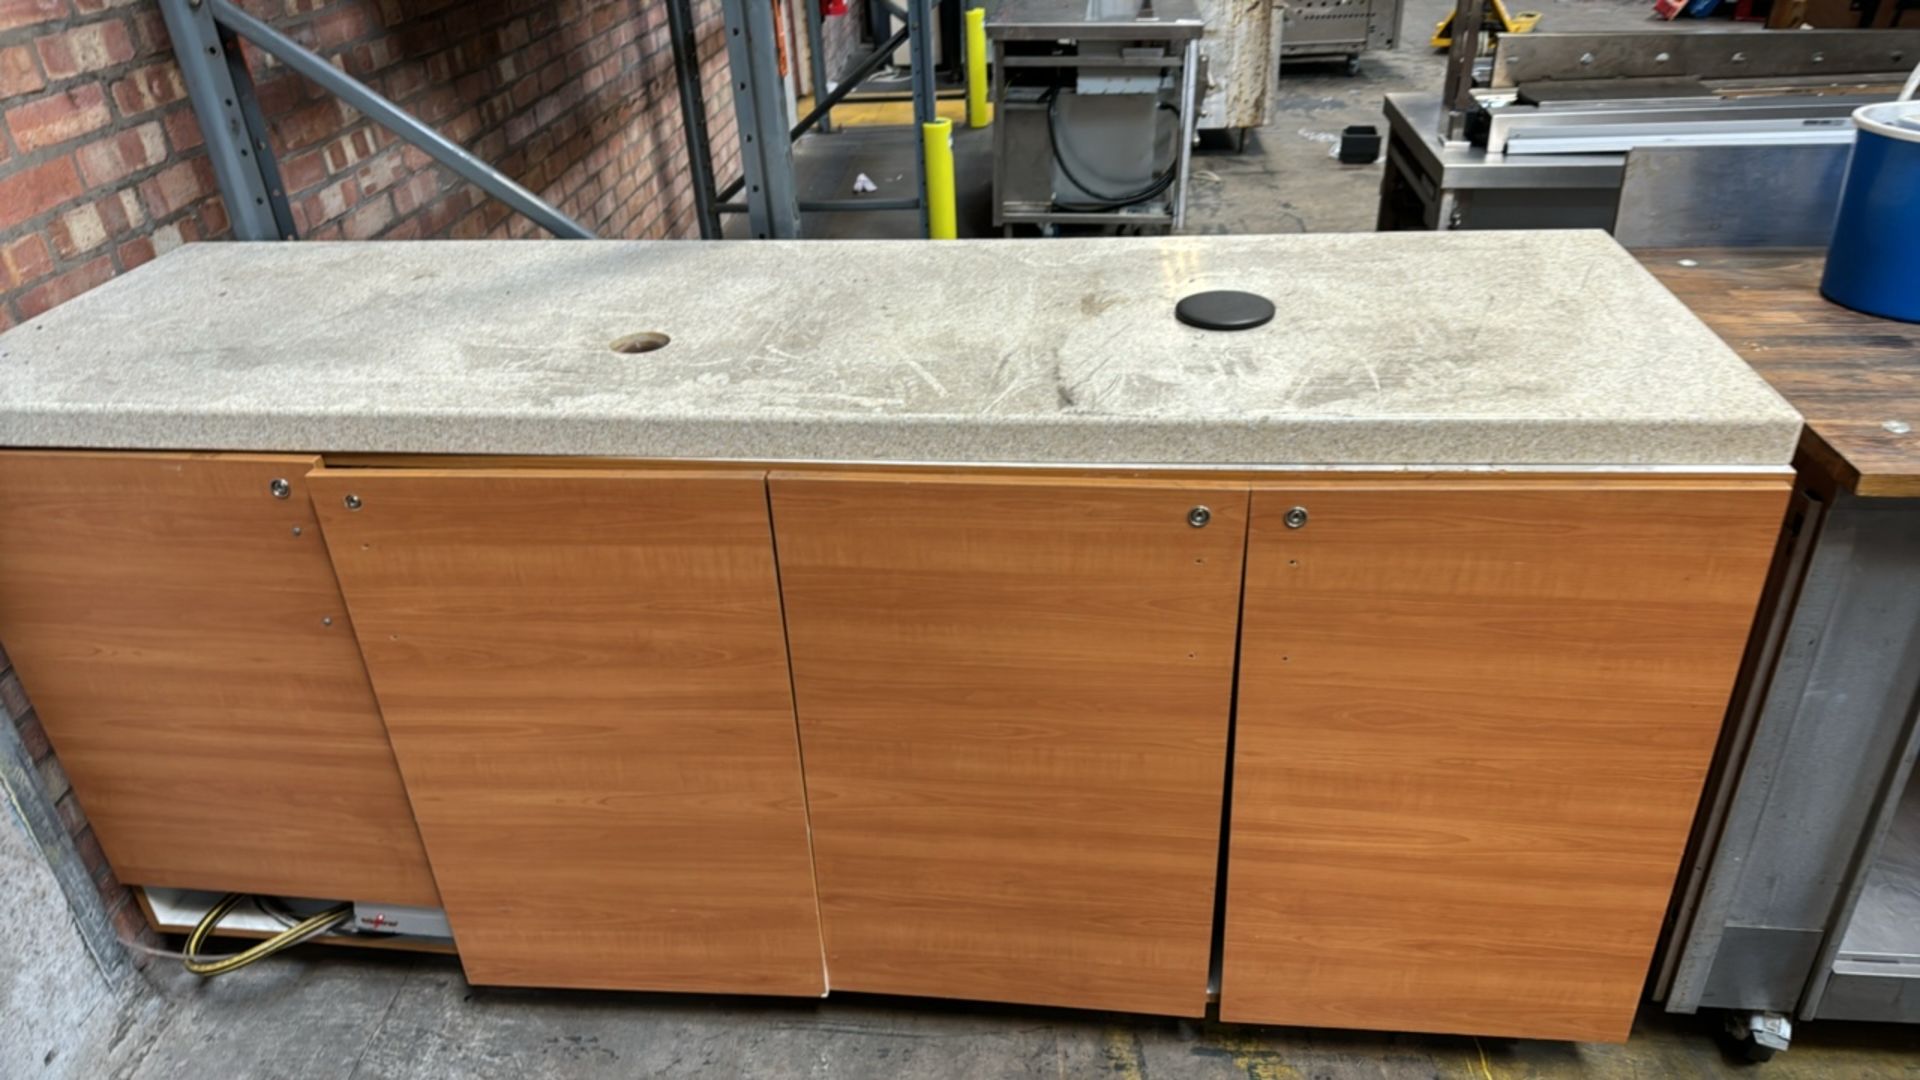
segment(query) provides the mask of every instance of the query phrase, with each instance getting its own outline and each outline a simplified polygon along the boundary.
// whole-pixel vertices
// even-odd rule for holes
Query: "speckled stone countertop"
[[[0,336],[0,446],[520,454],[795,460],[1213,465],[1606,466],[1785,466],[1801,427],[1796,412],[1602,232],[1531,232],[955,242],[452,242],[191,244]],[[1245,289],[1271,297],[1279,314],[1267,327],[1232,334],[1192,329],[1172,318],[1177,298],[1207,288]],[[609,344],[644,331],[669,335],[669,345],[634,356]]]

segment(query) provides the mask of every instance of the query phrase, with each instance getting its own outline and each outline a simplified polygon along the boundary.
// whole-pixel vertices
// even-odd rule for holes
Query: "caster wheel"
[[[1792,1020],[1778,1013],[1734,1012],[1727,1015],[1723,1037],[1726,1042],[1729,1056],[1738,1062],[1746,1064],[1760,1064],[1768,1062],[1789,1045],[1792,1035]]]

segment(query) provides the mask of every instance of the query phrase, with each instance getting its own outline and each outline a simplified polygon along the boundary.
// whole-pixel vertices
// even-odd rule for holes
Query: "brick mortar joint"
[[[495,10],[482,22],[439,13],[389,24],[371,2],[336,0],[314,10],[273,17],[275,26],[317,46],[316,51],[349,68],[379,90],[391,75],[399,100],[434,99],[440,127],[461,117],[499,115],[499,122],[463,134],[468,147],[503,138],[509,122],[538,113],[553,97],[577,98],[555,122],[536,124],[526,143],[551,130],[570,131],[559,158],[523,163],[524,175],[561,200],[597,191],[582,207],[596,229],[609,236],[673,235],[688,223],[677,201],[637,222],[631,210],[640,200],[612,200],[604,193],[629,172],[620,159],[635,146],[651,148],[649,167],[641,168],[650,187],[666,187],[678,146],[678,102],[671,95],[663,14],[653,5],[627,0],[591,0],[563,21],[541,11]],[[1,297],[9,321],[25,321],[21,297],[74,275],[87,274],[35,304],[56,301],[143,261],[169,229],[188,241],[224,233],[229,223],[212,185],[204,183],[205,146],[179,149],[179,139],[198,139],[190,103],[182,96],[129,114],[113,88],[144,73],[177,87],[178,66],[152,11],[114,8],[73,13],[0,32],[0,45],[26,47],[37,77],[46,73],[36,44],[94,26],[124,25],[133,56],[59,78],[6,104],[16,105],[98,85],[108,122],[99,128],[22,153],[10,141],[0,180],[60,160],[105,140],[157,123],[162,156],[102,185],[90,185],[9,228],[6,240],[37,232],[45,239],[46,257]],[[379,182],[367,185],[365,169],[396,145],[389,138],[364,156],[353,150],[340,168],[323,156],[321,178],[288,194],[295,201],[352,178],[354,198],[310,222],[310,231],[333,230],[370,204],[384,203],[421,172],[434,172],[436,190],[414,191],[407,211],[395,204],[378,235],[441,236],[456,233],[464,217],[492,203],[481,195],[468,194],[478,205],[463,208],[452,200],[468,186],[438,164],[378,165]],[[83,248],[53,243],[58,223],[80,210],[130,193],[140,201],[142,222]],[[695,9],[702,82],[725,83],[723,26],[718,3],[703,2]],[[202,193],[183,202],[148,197],[148,185],[171,168],[201,163]],[[732,160],[731,106],[712,93],[706,102],[718,161]],[[357,113],[330,135],[281,158],[326,151],[333,143],[375,126]],[[526,78],[549,81],[557,71],[562,81],[517,110],[500,101]],[[270,114],[270,124],[327,99],[307,86]],[[261,91],[296,74],[276,63],[255,69]],[[425,28],[456,28],[426,52],[406,48]],[[456,76],[444,82],[426,77],[431,65],[449,63]],[[324,40],[331,26],[360,31],[341,41]],[[583,144],[574,140],[598,129],[602,137]],[[608,151],[602,165],[585,164],[600,150]],[[454,83],[482,76],[458,94]],[[503,61],[516,78],[499,77]]]

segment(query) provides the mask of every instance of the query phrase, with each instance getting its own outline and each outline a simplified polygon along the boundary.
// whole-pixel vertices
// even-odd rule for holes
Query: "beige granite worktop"
[[[1610,238],[1599,232],[1535,231],[1004,241],[206,243],[187,246],[0,336],[0,446],[476,453],[794,460],[1225,465],[1589,466],[1780,467],[1792,459],[1800,416]],[[1272,298],[1279,314],[1267,327],[1232,334],[1196,330],[1173,319],[1176,299],[1204,288],[1246,289]],[[613,351],[613,341],[647,331],[671,337],[664,347],[634,356]]]

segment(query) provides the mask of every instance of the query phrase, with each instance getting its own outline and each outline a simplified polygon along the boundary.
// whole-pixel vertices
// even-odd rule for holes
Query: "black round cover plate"
[[[1176,304],[1175,314],[1180,322],[1200,329],[1230,331],[1252,329],[1272,321],[1276,308],[1267,298],[1243,291],[1215,290],[1188,295]]]

